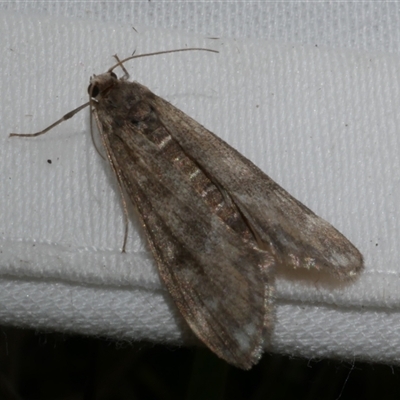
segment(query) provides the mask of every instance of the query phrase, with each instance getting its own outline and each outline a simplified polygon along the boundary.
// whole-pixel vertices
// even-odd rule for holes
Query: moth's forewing
[[[149,99],[155,96],[140,84],[125,82],[114,99],[111,89],[96,105],[96,115],[103,140],[112,163],[130,198],[138,210],[151,248],[156,259],[160,274],[178,308],[194,332],[210,349],[230,363],[247,370],[260,358],[267,326],[271,324],[271,293],[270,273],[275,260],[267,252],[257,249],[252,241],[246,240],[226,223],[204,202],[202,197],[195,189],[191,178],[180,165],[187,156],[177,148],[176,159],[171,159],[171,154],[166,154],[166,143],[156,143],[149,138],[157,131],[162,131],[163,142],[174,140],[170,131],[165,130]],[[111,103],[116,110],[111,117],[107,112]],[[169,129],[180,129],[179,120]],[[197,176],[203,171],[195,171]]]

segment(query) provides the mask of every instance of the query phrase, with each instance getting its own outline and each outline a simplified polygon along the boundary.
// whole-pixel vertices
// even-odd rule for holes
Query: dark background
[[[109,400],[130,399],[199,399],[203,400],[224,399],[381,399],[400,399],[400,367],[357,362],[351,363],[334,360],[310,360],[266,353],[258,364],[249,371],[242,371],[228,365],[203,347],[179,348],[140,342],[117,342],[105,339],[55,333],[39,333],[32,330],[0,326],[0,399],[46,400],[64,399],[68,400],[105,399]]]

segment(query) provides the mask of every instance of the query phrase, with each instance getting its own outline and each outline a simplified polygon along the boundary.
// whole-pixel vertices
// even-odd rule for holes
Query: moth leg
[[[101,124],[99,120],[96,111],[94,114],[100,135],[102,143],[106,151],[107,158],[115,175],[117,179],[118,187],[121,199],[123,209],[124,219],[124,236],[122,248],[122,253],[126,253],[126,247],[128,232],[128,212],[127,203],[123,189],[122,178],[119,169],[116,168],[113,158],[111,156],[111,150],[108,141],[106,140],[102,130]]]
[[[117,61],[118,63],[122,70],[123,70],[124,74],[120,79],[123,80],[128,80],[130,76],[129,73],[117,55],[116,54],[113,56]]]
[[[118,187],[120,194],[123,209],[124,219],[124,236],[122,248],[122,253],[126,253],[126,247],[128,232],[128,213],[127,204],[124,191],[123,190],[120,174],[117,171],[114,164],[112,163],[111,165],[114,172],[117,178],[118,186]]]

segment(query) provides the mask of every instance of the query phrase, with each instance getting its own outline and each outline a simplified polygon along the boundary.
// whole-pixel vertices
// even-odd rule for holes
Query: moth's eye
[[[115,78],[116,79],[117,79],[117,75],[113,72],[111,71],[110,73],[111,77]]]
[[[99,93],[99,89],[96,85],[92,87],[92,84],[90,84],[88,88],[88,92],[91,97],[95,98]]]

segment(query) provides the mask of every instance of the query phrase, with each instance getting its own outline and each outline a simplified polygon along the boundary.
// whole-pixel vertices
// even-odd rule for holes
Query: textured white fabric
[[[134,32],[130,23],[111,23],[118,20],[126,21],[127,12],[83,2],[71,8],[77,13],[84,7],[90,19],[67,18],[29,17],[3,12],[0,16],[1,113],[0,164],[2,175],[0,194],[1,241],[0,246],[0,323],[129,339],[181,342],[185,327],[160,282],[152,258],[134,220],[130,226],[127,254],[120,253],[123,236],[123,217],[116,185],[106,163],[95,152],[90,139],[88,112],[82,112],[38,139],[8,139],[8,132],[32,132],[43,128],[88,99],[86,90],[90,74],[103,72],[114,63],[110,57],[117,52],[122,58],[132,53],[200,46],[220,50],[219,55],[198,52],[166,55],[138,60],[126,65],[132,77],[177,106],[238,149],[293,195],[344,233],[364,253],[366,270],[356,283],[322,282],[317,274],[308,277],[302,272],[280,274],[277,280],[276,325],[271,337],[271,350],[310,357],[329,356],[391,362],[400,360],[399,334],[400,329],[398,255],[400,189],[399,184],[399,56],[395,54],[397,35],[389,18],[377,37],[370,35],[356,41],[352,23],[356,8],[337,7],[338,18],[348,15],[347,26],[334,33],[323,27],[307,14],[311,29],[301,17],[305,10],[288,5],[274,6],[276,19],[283,18],[286,31],[262,31],[261,19],[252,24],[248,20],[258,15],[251,6],[243,18],[242,40],[216,40],[171,30],[160,30],[136,23],[141,15],[149,26],[162,19],[165,27],[183,26],[178,17],[185,14],[185,2],[174,15],[164,4],[156,3],[159,11],[151,21],[149,8],[135,4]],[[224,15],[222,3],[214,3],[216,21],[204,28],[202,13],[209,4],[198,7],[193,15],[199,25],[193,31],[206,34],[229,33],[238,25],[237,13],[243,6],[228,4]],[[392,14],[386,5],[381,12],[372,7],[358,16],[357,23]],[[323,12],[314,16],[317,21],[330,21],[326,6]],[[65,12],[61,4],[47,10],[54,15]],[[317,43],[312,27],[326,30]],[[301,34],[299,39],[289,28],[291,21]],[[93,19],[95,7],[99,7],[102,18]],[[293,13],[280,16],[290,6]],[[222,30],[222,21],[230,27]],[[264,34],[254,32],[254,25]],[[254,37],[280,39],[274,41]]]

